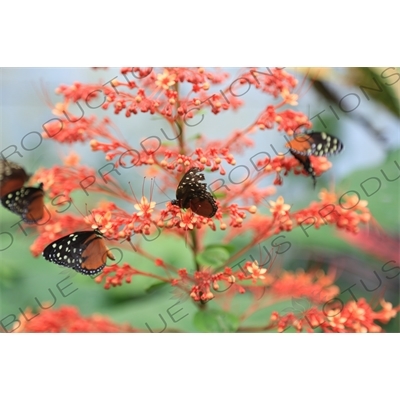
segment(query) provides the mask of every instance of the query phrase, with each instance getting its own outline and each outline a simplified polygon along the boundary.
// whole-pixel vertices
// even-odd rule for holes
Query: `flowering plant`
[[[381,310],[377,312],[364,298],[340,301],[340,289],[335,283],[334,264],[327,274],[321,270],[302,271],[285,271],[275,267],[291,245],[284,234],[296,230],[322,229],[328,224],[340,231],[357,236],[361,226],[373,221],[367,202],[354,195],[341,195],[323,187],[318,194],[319,200],[300,208],[277,192],[288,174],[309,176],[302,162],[283,147],[272,156],[252,158],[252,168],[238,164],[238,158],[245,150],[254,147],[256,134],[262,136],[267,146],[269,135],[283,134],[290,140],[313,127],[307,115],[293,109],[300,100],[296,89],[299,85],[293,75],[280,68],[267,69],[251,68],[241,69],[234,79],[223,70],[200,68],[122,68],[119,75],[106,83],[61,85],[55,90],[63,99],[52,109],[56,118],[44,125],[43,137],[66,144],[79,142],[104,155],[105,165],[97,171],[75,153],[67,157],[62,164],[37,171],[31,179],[41,183],[51,201],[47,205],[48,221],[37,225],[38,236],[30,248],[37,257],[49,243],[65,235],[65,231],[99,229],[107,243],[152,262],[156,270],[119,260],[108,266],[93,280],[107,289],[129,284],[141,276],[171,287],[177,299],[194,302],[198,309],[193,318],[196,329],[204,331],[313,331],[317,329],[327,332],[381,332],[379,322],[387,323],[400,309],[380,298]],[[208,191],[215,199],[218,209],[212,217],[201,215],[191,208],[182,208],[172,201],[182,176],[192,167],[198,167],[205,176]],[[47,310],[33,322],[19,327],[23,331],[88,331],[136,331],[141,329],[114,326],[104,319],[82,319],[81,324],[55,323],[50,321],[70,321],[71,309]],[[214,132],[202,131],[202,120],[211,113],[220,118],[245,106],[244,96],[250,89],[258,91],[265,99],[252,121],[246,126],[217,139]],[[87,195],[97,193],[102,201],[84,218],[70,212],[74,194],[82,191]],[[126,171],[141,171],[151,181],[148,195],[144,182],[141,194],[123,189],[119,179]],[[87,114],[95,108],[104,112],[108,110],[132,120],[134,133],[121,135],[110,118]],[[169,236],[174,237],[182,252],[190,251],[191,259],[175,257],[173,263],[160,251],[158,243]],[[141,114],[157,117],[159,133],[143,137],[134,121]],[[309,160],[317,178],[333,166],[325,156],[310,155]],[[251,249],[265,248],[267,242],[271,244],[267,260],[246,257]],[[268,307],[270,311],[263,324],[253,326],[249,323],[253,314]],[[242,296],[247,296],[247,309],[236,313],[234,304]],[[273,306],[292,299],[293,308],[277,311]],[[247,172],[239,180],[233,178],[233,171]],[[307,305],[297,302],[297,298],[305,299]],[[164,321],[162,331],[170,330]],[[268,177],[272,177],[270,184],[266,184]]]

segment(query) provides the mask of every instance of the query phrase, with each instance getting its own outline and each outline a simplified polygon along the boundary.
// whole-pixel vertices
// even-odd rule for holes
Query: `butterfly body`
[[[104,237],[100,231],[97,229],[93,231],[80,231],[72,233],[61,238],[48,245],[43,252],[44,258],[49,261],[65,267],[71,268],[80,273],[86,275],[97,275],[102,271],[106,264],[107,258],[115,259],[110,250],[108,250],[104,242]]]
[[[322,132],[310,132],[308,133],[303,133],[295,136],[291,141],[287,142],[285,146],[289,149],[290,153],[302,164],[304,169],[312,177],[315,187],[316,183],[316,175],[309,156],[316,156],[316,157],[332,155],[340,153],[344,147],[342,142],[335,136]]]
[[[172,200],[171,204],[179,206],[181,208],[189,208],[194,212],[199,215],[210,218],[214,216],[218,209],[218,207],[212,195],[207,190],[206,184],[199,182],[205,180],[204,174],[202,174],[199,168],[194,167],[185,173],[178,186],[176,193],[176,200]]]

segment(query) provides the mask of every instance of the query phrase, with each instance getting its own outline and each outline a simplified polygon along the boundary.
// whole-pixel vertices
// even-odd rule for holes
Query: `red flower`
[[[276,312],[272,314],[271,319],[278,328],[278,331],[283,332],[289,327],[293,327],[299,331],[305,330],[312,332],[319,327],[325,332],[334,332],[339,333],[350,332],[354,333],[381,332],[382,328],[375,322],[380,321],[386,323],[398,314],[399,308],[394,309],[390,303],[382,301],[383,309],[379,312],[374,312],[364,298],[357,301],[350,301],[342,306],[338,304],[337,306],[320,310],[315,307],[311,308],[301,315],[297,316],[291,313],[281,316]]]
[[[138,330],[133,328],[126,324],[118,325],[112,322],[107,318],[100,315],[93,315],[89,317],[82,316],[76,308],[71,306],[63,306],[58,309],[53,309],[41,310],[39,314],[33,312],[29,309],[25,310],[23,315],[18,318],[20,325],[16,325],[14,332],[19,333],[100,333],[139,332]]]
[[[267,269],[265,268],[259,268],[257,260],[252,263],[247,263],[251,265],[247,265],[246,267],[248,272],[250,273],[254,283],[258,280],[257,279],[263,280],[267,278],[263,275],[267,272]]]
[[[278,216],[283,216],[287,215],[291,207],[290,205],[284,203],[284,200],[282,196],[279,196],[276,202],[274,201],[269,201],[270,207],[270,211],[273,215]]]
[[[96,277],[95,280],[97,283],[101,283],[105,277],[105,283],[104,285],[105,289],[109,289],[111,287],[121,286],[124,281],[127,283],[131,283],[133,275],[141,274],[140,272],[125,262],[122,267],[117,266],[119,265],[105,266],[101,274]],[[110,274],[114,273],[114,275]]]

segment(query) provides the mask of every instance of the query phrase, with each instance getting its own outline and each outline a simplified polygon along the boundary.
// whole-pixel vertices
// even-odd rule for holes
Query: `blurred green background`
[[[331,227],[307,230],[308,238],[300,228],[284,235],[291,243],[291,249],[278,258],[278,267],[287,270],[317,268],[328,269],[329,265],[335,265],[339,276],[337,283],[343,291],[355,284],[352,290],[356,296],[375,300],[385,286],[384,299],[399,305],[399,277],[388,279],[381,266],[392,259],[400,266],[399,209],[400,177],[400,138],[399,107],[400,69],[344,68],[309,70],[302,68],[288,68],[301,82],[305,74],[309,77],[300,93],[299,105],[293,108],[308,114],[311,118],[319,113],[323,121],[313,118],[314,130],[324,130],[341,138],[346,148],[340,155],[331,158],[333,168],[317,180],[317,189],[334,185],[338,194],[356,190],[369,204],[372,214],[385,231],[379,231],[370,224],[369,233],[377,244],[376,248],[363,248],[362,243],[357,245]],[[164,327],[163,318],[169,330],[196,332],[200,330],[229,331],[229,327],[217,325],[206,328],[195,317],[198,309],[188,299],[178,298],[169,286],[161,285],[149,278],[134,277],[132,283],[108,290],[87,277],[69,273],[65,269],[31,255],[29,248],[35,238],[34,229],[28,229],[26,237],[15,224],[20,220],[17,216],[0,208],[1,232],[11,232],[14,241],[11,246],[0,253],[0,319],[7,329],[11,330],[12,315],[18,315],[28,307],[38,308],[35,300],[53,302],[49,289],[56,295],[55,308],[68,304],[77,306],[83,315],[99,313],[118,323],[126,322],[139,329],[158,331]],[[46,92],[54,104],[58,101],[53,90],[60,84],[71,84],[76,81],[85,82],[106,82],[121,74],[118,69],[98,70],[65,68],[2,68],[1,81],[2,96],[1,149],[18,144],[26,134],[33,131],[41,132],[43,124],[53,117],[44,97]],[[219,115],[207,114],[202,124],[189,130],[189,134],[203,133],[212,137],[226,137],[233,129],[246,127],[262,109],[274,100],[252,89],[242,99],[246,105],[236,112],[230,111]],[[22,159],[14,155],[11,160],[20,163],[31,173],[41,166],[49,167],[60,162],[60,157],[73,149],[94,169],[104,165],[103,153],[91,153],[86,144],[69,146],[44,140],[37,150],[25,153]],[[120,132],[129,141],[131,137],[136,141],[157,133],[165,126],[162,120],[143,114],[126,119],[123,115],[114,116],[111,110],[101,112],[94,110],[97,116],[107,115],[116,123]],[[170,236],[164,236],[153,242],[143,242],[145,249],[179,268],[193,268],[191,256],[183,243]],[[286,202],[298,209],[317,199],[318,190],[313,190],[310,178],[287,176],[273,199],[282,194]],[[270,144],[283,149],[284,140],[280,132],[266,130],[255,135],[255,146],[237,158],[238,163],[252,167],[249,158],[264,148],[270,152]],[[245,325],[266,325],[272,310],[278,311],[293,307],[297,300],[292,299],[275,306],[259,310]],[[132,252],[124,252],[124,261],[153,273],[160,273],[160,268]],[[127,172],[117,179],[129,194],[128,180],[141,192],[142,175],[140,171]],[[364,193],[360,184],[372,177],[377,177],[381,183],[380,189],[370,196]],[[252,301],[249,295],[236,296],[232,313],[237,316]],[[70,290],[78,289],[67,297],[63,298],[56,286],[69,275],[63,286],[71,282]],[[400,320],[398,316],[383,328],[389,332],[400,332]],[[205,239],[208,244],[217,243],[221,236],[220,232],[210,232]],[[239,236],[232,243],[236,250],[246,243],[246,236]],[[375,272],[383,279],[378,291],[366,291],[360,280],[369,288],[377,287],[378,281]],[[9,245],[9,236],[2,234],[0,238],[1,250]],[[261,250],[257,247],[247,254],[259,259]],[[211,310],[220,308],[218,303],[213,301],[207,304]],[[234,80],[238,69],[227,69]],[[133,205],[124,203],[128,212],[133,212]],[[177,319],[183,318],[177,322],[172,322],[167,310]],[[358,97],[360,103],[353,111],[344,113],[356,105]],[[261,182],[266,185],[272,184],[272,178]],[[388,243],[390,238],[391,248],[385,250],[384,243]],[[168,194],[171,198],[175,191],[172,187]],[[267,212],[269,206],[265,205],[260,211]],[[381,170],[393,181],[386,180]],[[155,200],[166,201],[165,196]]]

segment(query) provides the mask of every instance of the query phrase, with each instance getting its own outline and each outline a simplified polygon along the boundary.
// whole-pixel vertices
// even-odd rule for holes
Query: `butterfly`
[[[10,211],[22,217],[23,221],[29,223],[34,223],[43,217],[44,209],[44,197],[43,184],[40,183],[38,188],[32,187],[25,187],[24,184],[29,178],[29,176],[22,167],[15,163],[2,159],[4,160],[0,160],[0,192],[2,205]]]
[[[201,216],[210,218],[214,216],[218,209],[218,207],[212,195],[206,189],[206,184],[199,182],[205,180],[204,174],[200,173],[200,168],[195,167],[188,170],[180,181],[176,191],[176,200],[172,200],[170,204],[179,206],[181,208],[190,208],[195,213]]]
[[[26,172],[23,167],[13,162],[2,159],[0,161],[0,198],[16,190],[21,188],[29,178],[29,176]]]
[[[53,242],[46,247],[43,252],[43,256],[46,260],[65,267],[71,268],[82,274],[94,276],[100,273],[106,265],[107,257],[114,261],[115,258],[111,251],[106,246],[103,234],[97,229],[90,231],[78,231],[65,236]]]
[[[312,177],[315,188],[316,182],[316,175],[310,160],[309,156],[324,156],[338,154],[343,150],[344,146],[342,142],[335,136],[322,132],[309,132],[296,135],[294,139],[286,143],[285,147],[289,148],[290,153],[302,164],[305,171]]]

